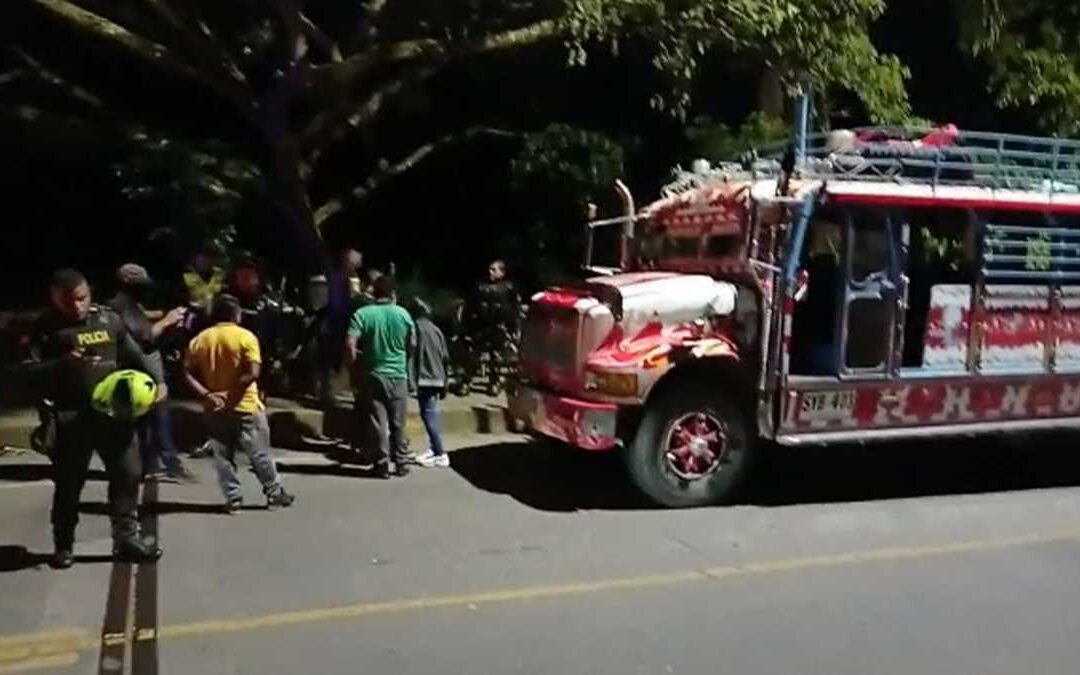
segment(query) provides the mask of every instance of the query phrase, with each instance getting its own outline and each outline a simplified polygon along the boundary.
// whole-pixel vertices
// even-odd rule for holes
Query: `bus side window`
[[[974,281],[975,252],[974,248],[975,214],[969,210],[952,208],[924,208],[908,210],[907,216],[911,231],[907,271],[909,279],[906,318],[904,329],[903,368],[920,368],[924,366],[932,293],[935,286],[971,285]]]
[[[858,209],[853,211],[849,234],[849,267],[846,321],[845,366],[850,369],[879,369],[884,367],[889,359],[895,302],[895,285],[892,280],[892,244],[887,212],[876,209]]]
[[[890,237],[887,220],[883,214],[871,212],[862,212],[853,220],[850,264],[851,268],[850,280],[856,283],[863,281],[875,273],[886,272],[890,269]]]

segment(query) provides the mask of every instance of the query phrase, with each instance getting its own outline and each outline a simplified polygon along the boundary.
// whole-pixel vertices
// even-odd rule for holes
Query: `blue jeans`
[[[173,439],[171,419],[171,415],[167,402],[162,402],[153,406],[140,426],[139,431],[139,437],[145,474],[155,473],[163,469],[171,471],[179,470],[182,466],[178,450]]]
[[[421,418],[425,427],[429,440],[429,448],[433,455],[441,455],[445,454],[441,437],[440,402],[442,389],[420,388],[418,392],[418,400]]]
[[[268,496],[280,491],[282,487],[275,463],[270,453],[270,428],[265,411],[254,413],[208,413],[206,417],[208,434],[212,442],[219,484],[226,499],[230,501],[242,501],[241,485],[236,470],[235,456],[238,451],[245,453],[250,460],[254,472],[262,485],[264,494]]]

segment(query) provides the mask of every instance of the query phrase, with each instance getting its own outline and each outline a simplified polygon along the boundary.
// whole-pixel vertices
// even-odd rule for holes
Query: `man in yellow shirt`
[[[214,324],[197,335],[190,343],[185,367],[187,383],[200,399],[206,412],[207,430],[213,443],[219,481],[230,513],[237,513],[242,507],[241,487],[236,472],[235,455],[238,448],[247,454],[266,495],[268,507],[289,507],[295,499],[282,486],[270,453],[270,429],[257,384],[261,366],[260,348],[256,336],[239,325],[241,310],[239,300],[231,295],[218,295],[211,305],[211,319]]]

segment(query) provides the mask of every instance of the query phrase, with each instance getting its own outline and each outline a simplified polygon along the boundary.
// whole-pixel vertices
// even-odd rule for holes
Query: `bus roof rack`
[[[935,128],[895,127],[866,127],[813,134],[806,138],[806,154],[793,171],[796,178],[939,186],[965,186],[992,190],[1074,194],[1080,193],[1080,140],[997,133],[959,131],[953,124]],[[694,172],[676,169],[673,182],[664,188],[665,196],[682,193],[718,181],[778,178],[782,175],[781,160],[792,144],[787,143],[760,149],[743,157],[741,161],[724,163],[704,170],[699,165]]]

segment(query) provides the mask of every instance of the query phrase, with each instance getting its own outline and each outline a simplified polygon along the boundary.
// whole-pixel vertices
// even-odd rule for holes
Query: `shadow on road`
[[[1025,438],[991,437],[880,445],[813,448],[767,448],[745,501],[766,506],[782,506],[802,503],[845,502],[969,494],[1080,486],[1080,459],[1075,436],[1059,434]]]
[[[22,546],[6,545],[0,545],[0,573],[6,573],[29,569],[48,567],[52,558],[51,554],[32,552]],[[109,563],[113,561],[112,556],[108,555],[78,555],[74,557],[76,563],[84,564],[93,563]]]
[[[618,510],[651,508],[650,503],[627,481],[619,453],[591,454],[553,443],[535,442],[525,444],[503,443],[459,449],[451,454],[451,467],[476,488],[490,492],[509,495],[521,503],[540,510],[566,512],[581,510]]]
[[[756,470],[740,503],[764,506],[866,501],[1080,486],[1080,452],[1076,437],[1060,434],[1011,440],[1000,437],[859,446],[850,445],[818,448],[794,448],[762,447]],[[564,512],[594,509],[618,510],[652,508],[630,483],[618,452],[596,455],[545,442],[526,444],[494,444],[458,450],[452,454],[452,468],[476,488],[509,496],[535,509]]]
[[[178,514],[192,514],[229,515],[225,509],[224,501],[218,502],[192,502],[159,501],[149,504],[144,504],[140,507],[141,513],[157,515]],[[111,514],[109,505],[104,502],[81,502],[79,506],[79,513],[89,515],[107,515]],[[246,504],[242,507],[242,511],[259,511],[266,510],[266,505]]]
[[[48,564],[50,558],[49,554],[31,552],[23,546],[0,545],[0,573],[17,571],[25,569],[36,568]]]
[[[278,472],[283,473],[310,475],[319,475],[366,479],[376,479],[371,467],[335,464],[321,464],[317,465],[307,464],[278,464]]]
[[[52,475],[52,464],[45,464],[35,463],[31,464],[0,464],[0,482],[31,482],[50,479]],[[106,473],[101,470],[90,470],[87,476],[87,481],[106,481]]]

